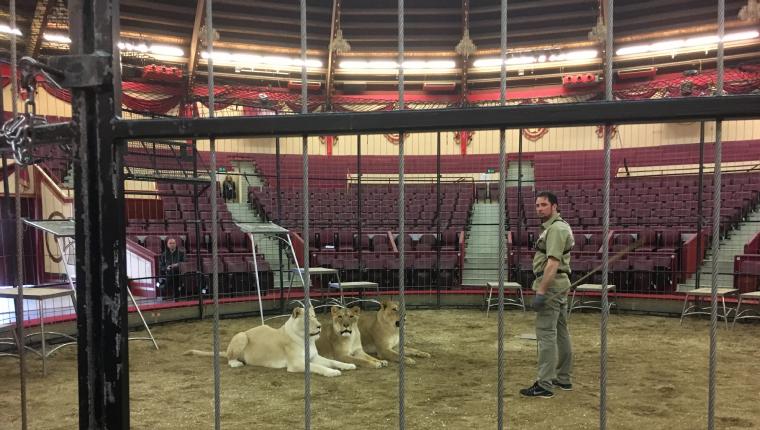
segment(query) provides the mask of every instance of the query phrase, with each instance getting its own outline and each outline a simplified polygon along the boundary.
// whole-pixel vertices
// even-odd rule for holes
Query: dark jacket
[[[173,253],[166,249],[159,259],[160,267],[160,273],[163,275],[169,274],[167,267],[173,264],[179,263],[185,261],[185,253],[178,248],[176,248]],[[171,273],[175,274],[179,272],[179,267],[171,269]]]

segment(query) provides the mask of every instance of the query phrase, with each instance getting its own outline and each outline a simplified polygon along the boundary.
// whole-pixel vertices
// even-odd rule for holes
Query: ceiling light
[[[302,63],[301,59],[281,56],[262,56],[253,54],[239,53],[232,53],[224,51],[213,51],[213,58],[214,62],[234,65],[238,66],[265,67],[271,68],[274,67],[301,67]],[[306,59],[306,67],[317,68],[322,67],[322,62],[317,59]],[[203,51],[200,56],[204,59],[208,59],[209,55],[207,51]]]
[[[22,36],[22,32],[19,29],[15,28],[11,28],[6,24],[0,24],[0,33],[14,34],[18,36]]]
[[[64,44],[69,44],[71,43],[71,39],[66,35],[62,34],[50,33],[44,33],[43,38],[45,41]]]
[[[181,48],[173,46],[166,45],[155,44],[150,46],[149,51],[152,54],[168,56],[180,57],[184,56],[184,52]]]
[[[120,41],[117,45],[119,49],[123,51],[147,53],[155,55],[177,57],[184,57],[184,51],[177,46],[158,44],[149,45],[143,42]],[[49,42],[65,44],[71,44],[71,40],[70,37],[64,34],[56,33],[49,33],[47,32],[43,34],[43,39]]]
[[[339,64],[339,68],[343,69],[362,70],[395,70],[399,68],[397,62],[389,60],[373,60],[369,61],[361,60],[342,60]],[[457,66],[454,60],[411,60],[402,62],[404,70],[440,70],[453,69]]]
[[[542,54],[537,56],[529,55],[522,55],[510,57],[506,59],[506,65],[523,65],[537,63],[572,61],[595,59],[598,55],[598,50],[578,50],[548,55]],[[502,64],[500,58],[482,58],[474,61],[473,66],[479,68],[498,67]]]
[[[707,35],[705,36],[698,36],[686,39],[676,39],[657,42],[651,44],[633,45],[620,48],[616,51],[616,55],[620,56],[631,55],[646,53],[667,52],[668,53],[680,49],[705,46],[710,47],[717,44],[719,39],[717,35]],[[730,42],[753,39],[760,37],[759,31],[745,31],[726,34],[723,38],[723,42]]]

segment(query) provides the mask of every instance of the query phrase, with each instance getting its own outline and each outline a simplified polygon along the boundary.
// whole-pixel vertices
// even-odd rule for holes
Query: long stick
[[[566,290],[559,291],[552,294],[547,295],[546,300],[547,302],[560,295],[570,291],[580,285],[591,276],[602,269],[603,265],[601,264],[576,281]],[[639,239],[608,259],[608,264],[619,260],[642,245],[643,245],[643,239]]]
[[[619,260],[643,244],[643,239],[633,243],[616,254],[608,259],[608,264]],[[573,283],[570,288],[575,288],[592,275],[603,269],[601,264]]]

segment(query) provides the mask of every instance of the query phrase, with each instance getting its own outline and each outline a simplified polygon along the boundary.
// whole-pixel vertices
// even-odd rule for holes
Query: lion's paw
[[[339,367],[341,368],[339,369],[346,370],[354,370],[358,367],[354,364],[350,363],[345,363]]]
[[[418,356],[425,358],[430,358],[431,356],[431,354],[426,352],[419,352]]]
[[[405,363],[411,365],[417,364],[415,363],[417,362],[413,359],[408,357],[405,357]]]
[[[387,367],[388,365],[388,361],[386,360],[378,360],[376,363],[376,368],[380,368]]]
[[[329,377],[336,377],[341,375],[341,373],[339,370],[333,369],[327,369],[324,374],[324,376]]]
[[[228,363],[231,368],[235,368],[244,366],[245,363],[242,362],[238,360],[232,359],[231,358]]]

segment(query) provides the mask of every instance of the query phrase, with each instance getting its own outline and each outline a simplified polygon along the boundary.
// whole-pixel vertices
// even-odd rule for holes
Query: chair
[[[375,252],[387,252],[391,250],[390,242],[387,234],[375,234],[371,239],[371,250]]]
[[[699,306],[700,299],[707,298],[711,298],[712,292],[712,288],[700,288],[686,291],[685,292],[684,303],[680,320],[680,325],[686,316],[699,314],[706,315],[711,315],[710,308]],[[727,329],[728,327],[728,317],[734,309],[726,307],[725,296],[732,296],[736,294],[738,290],[731,288],[718,287],[717,290],[717,298],[722,306],[718,306],[718,318],[723,318]],[[695,300],[695,305],[689,305],[690,298]]]
[[[749,300],[756,301],[756,304],[760,304],[760,291],[752,291],[754,292],[741,293],[735,310],[735,315],[732,324],[732,329],[735,325],[737,320],[744,319],[760,319],[760,315],[756,309],[750,308],[746,308],[743,310],[741,310],[741,306],[743,302]]]
[[[428,234],[423,234],[419,239],[416,248],[417,251],[434,251],[437,245],[436,240],[434,235]]]
[[[353,231],[341,230],[337,233],[337,250],[342,251],[355,251],[355,243],[356,235]]]
[[[503,284],[505,290],[513,290],[517,293],[515,298],[509,298],[505,297],[504,302],[504,306],[514,306],[520,308],[525,312],[526,310],[522,288],[520,284],[516,282],[505,281]],[[490,308],[494,306],[498,306],[498,299],[492,299],[494,288],[498,288],[498,281],[490,281],[486,283],[486,287],[489,289],[486,301],[486,317],[488,317]],[[492,302],[496,301],[496,303]]]

